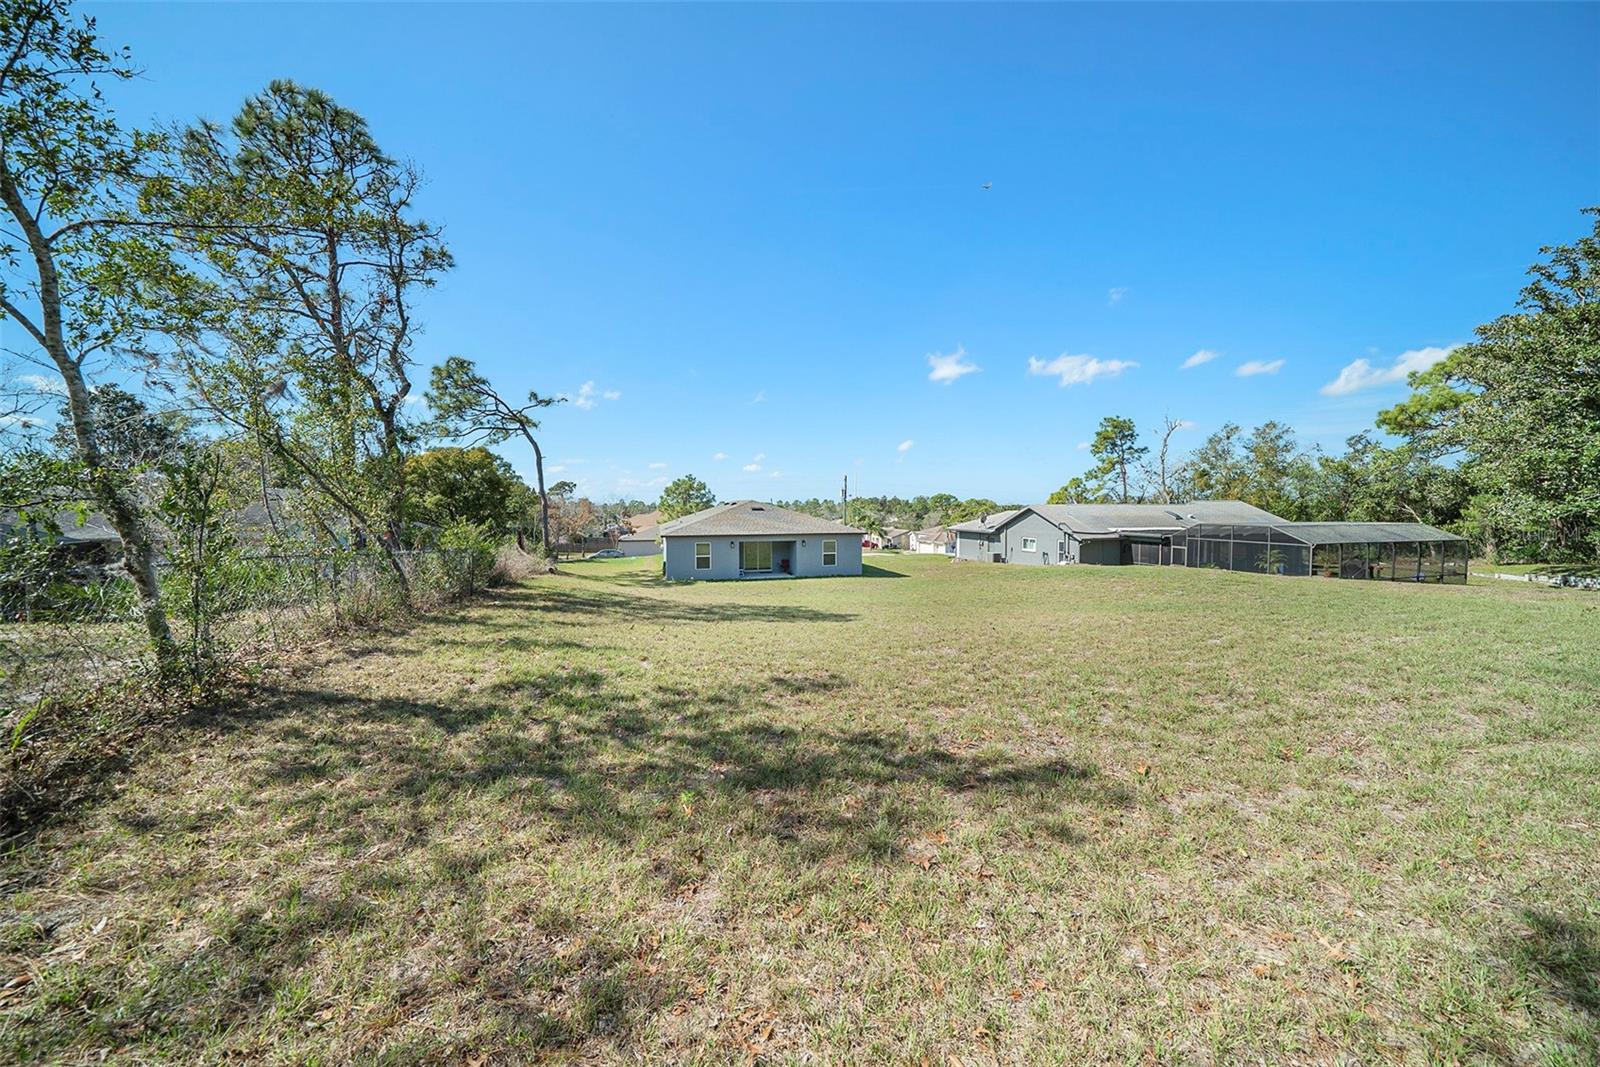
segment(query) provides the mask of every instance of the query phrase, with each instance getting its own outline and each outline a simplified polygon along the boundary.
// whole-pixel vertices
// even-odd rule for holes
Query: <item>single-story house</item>
[[[1135,563],[1183,564],[1184,530],[1196,523],[1258,523],[1283,522],[1279,517],[1241,501],[1198,501],[1179,504],[1102,504],[1034,505],[997,513],[951,527],[957,537],[956,557],[965,560],[1033,564],[1085,563],[1107,565]]]
[[[739,579],[857,575],[862,574],[862,530],[760,501],[743,500],[720,504],[662,524],[657,528],[663,547],[663,575],[672,580]]]
[[[1036,505],[990,515],[951,527],[957,538],[956,558],[975,561],[1033,564],[1169,565],[1258,571],[1263,573],[1378,578],[1387,580],[1465,582],[1467,547],[1465,539],[1421,523],[1294,523],[1242,501],[1196,501],[1177,504]]]
[[[955,554],[955,536],[946,526],[937,526],[913,532],[908,537],[908,550],[914,553],[929,554]]]
[[[911,531],[897,527],[887,527],[884,531],[885,547],[901,550],[908,550]]]
[[[662,550],[658,534],[658,526],[652,525],[628,532],[619,537],[615,547],[627,557],[641,557],[661,554]]]

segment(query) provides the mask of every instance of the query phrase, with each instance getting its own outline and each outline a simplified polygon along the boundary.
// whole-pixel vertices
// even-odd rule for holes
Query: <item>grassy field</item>
[[[499,1063],[544,1059],[575,1062],[1290,1063],[1596,1063],[1600,1047],[1600,597],[1532,587],[1422,587],[1148,568],[1038,568],[955,565],[941,558],[872,557],[864,578],[668,586],[642,560],[579,564],[359,646],[287,665],[255,699],[169,733],[95,804],[11,848],[0,861],[0,1060]]]

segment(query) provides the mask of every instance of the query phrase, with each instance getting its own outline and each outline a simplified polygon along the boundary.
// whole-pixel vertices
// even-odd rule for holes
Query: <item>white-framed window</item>
[[[837,541],[833,539],[827,539],[822,542],[822,566],[832,566],[836,565],[837,559]]]
[[[1022,551],[1037,551],[1037,539],[1032,537],[1022,537]]]
[[[696,542],[695,547],[695,570],[706,570],[711,568],[711,544],[707,542]]]

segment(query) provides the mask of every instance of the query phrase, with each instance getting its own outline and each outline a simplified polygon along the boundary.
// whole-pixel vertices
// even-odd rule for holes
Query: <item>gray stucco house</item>
[[[1162,504],[1105,504],[1035,505],[999,512],[950,527],[956,538],[956,559],[1041,565],[1071,563],[1112,565],[1136,563],[1185,564],[1185,531],[1196,524],[1276,524],[1285,520],[1245,502],[1228,500]]]
[[[663,575],[671,580],[717,580],[860,575],[862,571],[862,530],[760,501],[744,500],[725,503],[661,524],[657,529],[663,548]]]

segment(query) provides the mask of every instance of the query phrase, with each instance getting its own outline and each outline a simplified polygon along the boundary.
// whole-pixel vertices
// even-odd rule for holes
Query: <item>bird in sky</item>
[[[992,189],[992,182],[986,182],[982,184],[982,189],[987,190]]]

